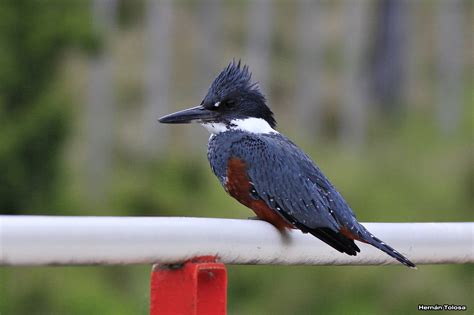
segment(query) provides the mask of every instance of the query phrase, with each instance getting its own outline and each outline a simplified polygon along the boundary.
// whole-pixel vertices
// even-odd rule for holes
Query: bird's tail
[[[368,233],[363,233],[365,234],[362,240],[361,241],[365,242],[379,249],[395,259],[404,265],[414,269],[416,269],[416,265],[396,250],[390,246],[385,243],[381,240],[373,235],[364,228],[364,230]]]

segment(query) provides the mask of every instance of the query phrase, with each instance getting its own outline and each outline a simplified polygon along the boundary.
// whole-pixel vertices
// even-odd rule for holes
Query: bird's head
[[[164,116],[158,120],[162,123],[187,123],[196,122],[200,123],[212,133],[217,133],[232,129],[241,129],[253,132],[263,132],[272,130],[276,123],[272,112],[266,104],[265,97],[261,92],[257,83],[253,82],[247,65],[241,66],[240,62],[232,61],[213,81],[206,95],[199,106],[184,110]]]

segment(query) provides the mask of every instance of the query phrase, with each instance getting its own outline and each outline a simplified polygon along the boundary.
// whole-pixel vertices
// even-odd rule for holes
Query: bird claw
[[[251,220],[263,220],[257,216],[251,216],[253,217],[249,217],[246,219]]]

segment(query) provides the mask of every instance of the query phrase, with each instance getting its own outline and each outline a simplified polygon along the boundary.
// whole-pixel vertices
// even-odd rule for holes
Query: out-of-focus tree
[[[247,43],[246,62],[251,68],[255,80],[258,81],[263,90],[268,91],[270,75],[269,69],[271,65],[270,63],[273,26],[273,3],[269,0],[262,0],[258,1],[251,1],[248,3],[247,24]]]
[[[340,137],[341,143],[345,146],[352,149],[359,149],[366,141],[367,106],[369,101],[367,93],[367,76],[363,66],[364,55],[367,42],[368,12],[369,1],[364,0],[362,1],[347,1],[343,2],[343,6],[345,23],[345,34],[343,50],[344,75],[341,118]]]
[[[91,49],[95,48],[97,42],[91,28],[87,2],[81,1],[56,2],[45,5],[41,2],[25,0],[5,0],[0,3],[0,208],[2,213],[16,213],[41,209],[46,211],[54,197],[58,181],[61,148],[67,134],[69,105],[55,79],[56,70],[66,49],[74,46]]]
[[[202,98],[210,83],[208,81],[212,80],[216,72],[220,70],[220,54],[223,47],[221,46],[222,22],[223,6],[220,0],[207,0],[201,2],[196,9],[198,31],[201,36],[194,41],[194,43],[196,54],[196,63],[197,65],[195,77],[195,86],[198,98]]]
[[[322,102],[322,79],[324,52],[324,45],[323,41],[324,33],[324,20],[327,3],[321,3],[320,1],[304,0],[298,1],[298,39],[297,64],[298,82],[295,92],[296,96],[295,117],[296,126],[301,124],[306,127],[300,130],[301,136],[311,139],[316,135],[320,137],[323,123]]]
[[[437,60],[438,80],[437,113],[438,126],[441,132],[446,135],[454,132],[460,124],[461,116],[463,86],[462,85],[462,77],[464,45],[463,35],[463,8],[464,2],[460,0],[452,0],[450,1],[438,1],[437,6],[437,33]]]
[[[147,7],[146,14],[146,39],[147,55],[145,73],[146,80],[145,84],[145,103],[143,121],[143,127],[144,151],[145,155],[149,157],[154,155],[157,150],[165,148],[167,143],[169,128],[158,124],[156,119],[170,112],[170,82],[172,58],[172,26],[174,14],[173,13],[173,2],[168,0],[162,1],[150,0],[146,2]]]
[[[377,3],[375,14],[376,24],[373,29],[375,33],[371,63],[370,81],[373,98],[382,109],[391,112],[397,109],[402,101],[403,85],[405,78],[405,67],[407,63],[406,57],[407,39],[407,28],[408,4],[406,1],[384,0]]]
[[[117,0],[93,0],[92,5],[93,21],[94,25],[106,40],[104,43],[104,49],[92,59],[91,64],[92,65],[88,91],[88,99],[85,113],[86,135],[87,139],[86,156],[87,186],[88,195],[95,201],[102,201],[105,195],[105,186],[109,177],[111,162],[111,158],[114,135],[114,90],[113,86],[114,78],[114,64],[108,44],[116,27]]]

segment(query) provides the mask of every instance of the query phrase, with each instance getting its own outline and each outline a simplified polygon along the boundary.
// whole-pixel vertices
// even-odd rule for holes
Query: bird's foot
[[[253,217],[248,217],[248,220],[256,220],[265,221],[263,220],[257,216],[251,216]]]

